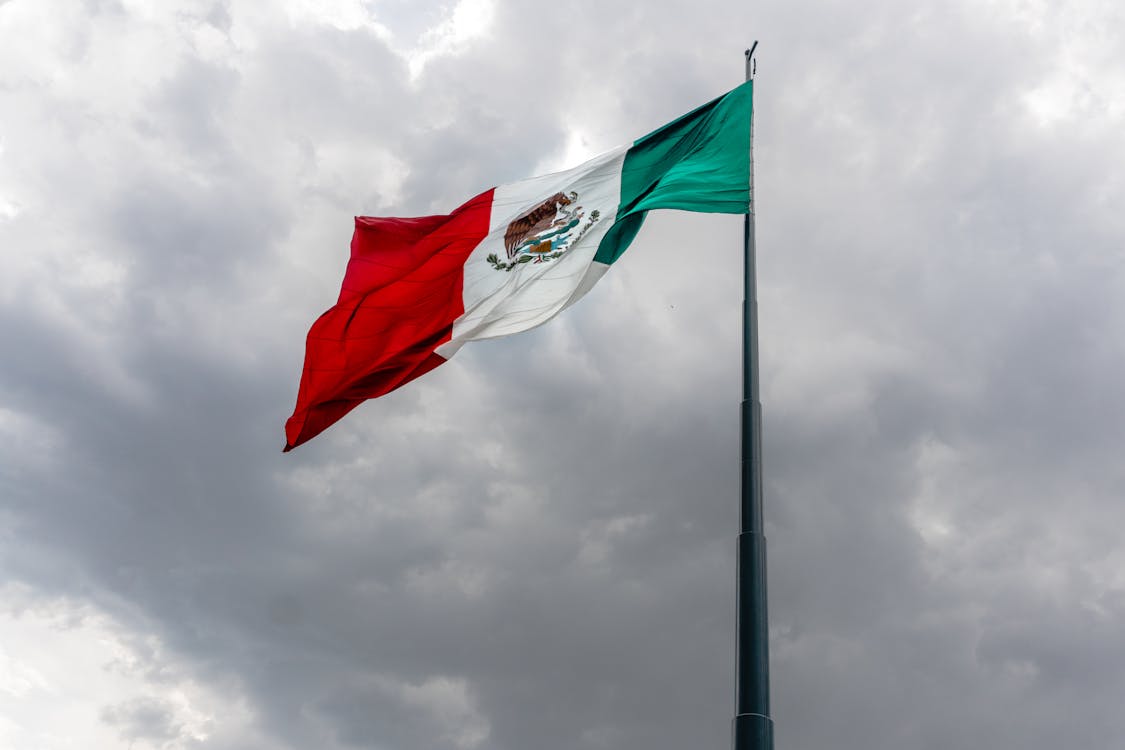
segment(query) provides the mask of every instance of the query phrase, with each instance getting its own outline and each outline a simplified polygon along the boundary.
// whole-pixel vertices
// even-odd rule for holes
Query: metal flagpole
[[[750,188],[750,208],[744,220],[743,384],[743,398],[741,406],[741,500],[737,566],[736,677],[736,716],[733,723],[733,750],[773,750],[773,722],[770,716],[766,574],[766,546],[763,522],[761,469],[761,407],[759,399],[755,229],[756,197],[753,184],[753,122],[751,118]],[[755,72],[754,46],[745,51],[746,81],[752,80]]]

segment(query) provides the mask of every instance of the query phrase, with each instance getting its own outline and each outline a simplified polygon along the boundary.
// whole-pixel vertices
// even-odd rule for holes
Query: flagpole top
[[[754,58],[754,53],[758,45],[758,40],[755,40],[750,48],[745,50],[746,72],[746,80],[748,81],[753,80],[756,70],[756,58]]]

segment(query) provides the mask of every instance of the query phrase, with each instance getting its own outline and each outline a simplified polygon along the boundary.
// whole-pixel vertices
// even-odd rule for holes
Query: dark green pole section
[[[755,229],[756,195],[753,189],[753,162],[751,153],[751,202],[744,223],[743,381],[743,398],[741,406],[741,500],[737,568],[736,679],[736,715],[733,725],[733,750],[773,750],[773,722],[770,716],[767,601],[766,586],[766,544],[763,521],[761,466],[761,407],[759,399]],[[745,54],[747,81],[753,77],[755,43]]]

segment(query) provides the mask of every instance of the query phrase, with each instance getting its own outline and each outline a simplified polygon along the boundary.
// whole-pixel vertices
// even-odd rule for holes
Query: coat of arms
[[[496,270],[510,271],[518,265],[525,263],[543,263],[559,258],[570,248],[574,246],[600,217],[600,211],[590,211],[589,218],[582,222],[586,215],[581,206],[577,205],[578,195],[574,190],[566,194],[559,192],[524,212],[511,221],[505,233],[504,242],[508,262],[502,262],[496,253],[489,254],[486,259]]]

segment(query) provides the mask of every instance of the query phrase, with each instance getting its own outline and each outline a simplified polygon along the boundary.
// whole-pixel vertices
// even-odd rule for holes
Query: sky
[[[312,442],[283,455],[283,423],[293,408],[309,324],[337,298],[354,216],[442,214],[489,186],[567,167],[640,136],[742,82],[744,49],[757,39],[755,159],[772,706],[778,750],[1108,749],[1125,737],[1125,461],[1125,52],[1125,9],[1110,0],[652,0],[642,3],[578,0],[562,7],[528,0],[0,0],[0,747],[16,750],[673,750],[729,747],[733,705],[734,605],[740,381],[741,218],[656,211],[624,258],[582,302],[539,330],[468,347],[428,376],[360,408]]]

